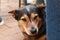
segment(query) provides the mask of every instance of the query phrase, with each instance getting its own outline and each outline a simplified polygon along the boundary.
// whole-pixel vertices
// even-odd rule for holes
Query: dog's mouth
[[[25,33],[30,36],[34,36],[38,34],[38,28],[36,28],[32,27],[31,29],[25,28]]]

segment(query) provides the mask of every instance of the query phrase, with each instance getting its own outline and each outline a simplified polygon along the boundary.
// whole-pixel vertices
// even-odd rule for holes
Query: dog
[[[19,9],[20,10],[15,10],[8,12],[11,13],[13,17],[17,20],[19,26],[24,36],[24,39],[22,40],[46,40],[46,28],[44,16],[44,10],[43,12],[44,7],[40,7],[40,8],[34,5],[29,5],[25,6]]]

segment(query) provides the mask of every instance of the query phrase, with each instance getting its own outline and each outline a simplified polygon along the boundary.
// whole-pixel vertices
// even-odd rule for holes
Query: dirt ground
[[[23,36],[17,22],[8,12],[12,10],[18,9],[18,4],[19,6],[18,2],[19,4],[19,0],[0,0],[0,17],[2,17],[4,21],[4,24],[2,25],[0,25],[0,40],[22,40],[23,38]]]
[[[22,34],[17,22],[12,16],[2,16],[1,14],[2,19],[3,17],[4,23],[3,25],[0,25],[0,40],[22,40],[23,39],[23,35]]]

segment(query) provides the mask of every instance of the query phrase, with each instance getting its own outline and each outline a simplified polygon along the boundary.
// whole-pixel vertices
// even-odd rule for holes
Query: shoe
[[[4,24],[4,20],[0,17],[0,25],[3,25]]]

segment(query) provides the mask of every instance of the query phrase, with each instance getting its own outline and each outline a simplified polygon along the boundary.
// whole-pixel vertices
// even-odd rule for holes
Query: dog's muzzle
[[[37,31],[33,26],[30,31],[31,33],[32,34],[36,34]]]

